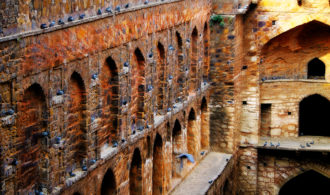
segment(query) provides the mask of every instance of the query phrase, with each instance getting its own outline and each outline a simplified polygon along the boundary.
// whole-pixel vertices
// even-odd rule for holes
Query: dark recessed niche
[[[291,115],[291,112],[288,112],[288,115]]]
[[[244,105],[247,105],[247,101],[242,101],[243,106]]]
[[[272,25],[276,25],[276,20],[273,20],[272,23]]]
[[[297,0],[298,5],[301,6],[302,6],[302,0]]]
[[[242,70],[245,70],[249,67],[247,65],[243,65],[242,68]]]

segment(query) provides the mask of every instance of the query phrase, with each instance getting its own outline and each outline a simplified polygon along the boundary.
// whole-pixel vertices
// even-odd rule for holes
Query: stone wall
[[[202,152],[209,149],[208,139],[202,143],[202,135],[208,135],[209,108],[208,59],[208,55],[209,29],[208,24],[210,9],[209,1],[166,1],[150,2],[150,6],[141,1],[131,2],[129,7],[140,4],[146,5],[138,9],[98,18],[70,26],[56,26],[57,30],[49,29],[41,34],[37,32],[33,34],[13,34],[4,38],[0,45],[1,51],[0,91],[1,111],[1,161],[1,191],[8,194],[34,192],[74,194],[76,192],[83,194],[100,194],[104,192],[117,191],[120,195],[135,191],[150,194],[154,191],[164,194],[168,192],[197,164]],[[107,6],[110,1],[96,3],[81,1],[65,1],[73,5],[56,6],[66,2],[43,3],[36,1],[19,6],[30,18],[29,11],[38,15],[33,23],[38,23],[67,14],[77,14],[85,11],[94,15],[99,6]],[[184,159],[177,159],[177,155],[188,152],[188,136],[193,136],[191,144],[195,146],[190,152],[194,155],[197,162],[193,164]],[[173,149],[174,135],[180,137],[176,151]],[[129,2],[111,2],[115,6]],[[21,28],[28,31],[30,19],[25,21],[28,28]],[[102,183],[111,180],[116,181],[108,185]],[[190,112],[194,112],[194,117],[189,117]],[[173,128],[180,129],[174,134]],[[188,87],[193,80],[194,85]]]

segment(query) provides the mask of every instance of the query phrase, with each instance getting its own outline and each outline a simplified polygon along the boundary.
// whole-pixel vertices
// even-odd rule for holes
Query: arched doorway
[[[69,108],[68,116],[67,121],[68,119],[68,125],[66,135],[67,142],[71,151],[68,154],[67,159],[68,165],[71,165],[71,171],[77,168],[79,168],[83,165],[83,161],[87,156],[86,123],[85,113],[86,107],[86,93],[85,86],[83,80],[80,75],[75,71],[71,76],[69,84]]]
[[[205,98],[206,97],[203,97],[201,107],[201,148],[204,149],[208,149],[209,145],[209,115],[207,102]]]
[[[178,48],[177,51],[177,83],[176,96],[175,102],[177,102],[178,103],[183,101],[185,85],[185,77],[186,79],[184,72],[185,72],[184,61],[183,45],[182,38],[179,32],[176,32],[176,39]]]
[[[142,129],[145,127],[144,120],[144,105],[145,83],[145,59],[140,49],[136,48],[134,54],[135,64],[133,65],[132,72],[131,86],[132,88],[131,94],[132,98],[131,105],[132,103],[132,116],[131,114],[132,122],[131,120],[132,133],[133,133],[138,129]]]
[[[115,195],[116,193],[116,183],[114,174],[112,170],[110,169],[109,168],[104,177],[102,181],[101,191],[101,195]]]
[[[195,160],[196,159],[200,142],[198,138],[199,129],[197,123],[196,119],[196,115],[194,109],[191,109],[189,113],[188,120],[187,138],[187,143],[188,153],[194,156]]]
[[[163,188],[164,165],[163,154],[163,144],[161,136],[158,133],[154,142],[153,153],[153,170],[152,175],[153,189],[152,194],[155,195],[161,195],[164,189]]]
[[[330,136],[330,126],[328,122],[330,115],[330,104],[329,100],[322,96],[317,94],[315,94],[307,97],[300,102],[299,107],[299,135],[301,136],[305,135],[320,136]]]
[[[177,120],[176,119],[173,129],[172,136],[172,178],[178,177],[180,176],[179,171],[180,173],[180,160],[175,158],[177,157],[176,156],[181,153],[181,151],[183,143],[183,139],[181,125],[179,121]]]
[[[158,42],[157,46],[158,56],[156,72],[157,72],[157,83],[158,81],[157,88],[157,98],[156,96],[157,102],[157,114],[164,114],[165,96],[166,83],[165,80],[166,82],[165,76],[166,78],[165,63],[166,63],[165,58],[165,50],[163,45],[159,42]]]
[[[142,193],[142,161],[140,151],[137,147],[134,151],[130,169],[129,177],[130,195],[141,195]]]
[[[308,79],[325,79],[325,64],[320,60],[317,58],[313,58],[308,64]]]
[[[301,174],[288,181],[288,182],[283,185],[279,192],[279,195],[291,195],[295,194],[300,195],[309,195],[313,194],[324,195],[330,194],[330,179],[324,176],[319,173],[312,170]]]
[[[189,83],[189,93],[191,93],[195,92],[197,84],[197,72],[198,54],[198,46],[197,48],[198,42],[198,32],[196,26],[193,30],[191,37],[191,53],[190,57],[191,63],[190,62]]]
[[[113,141],[118,139],[118,124],[119,102],[119,81],[118,70],[115,61],[110,57],[108,57],[105,62],[101,76],[101,84],[103,100],[103,118],[102,123],[103,121],[102,130],[99,134],[99,139],[100,137],[99,143],[101,146],[105,143],[109,143],[109,144]]]
[[[39,170],[47,167],[43,167],[43,161],[46,155],[43,149],[42,145],[42,141],[43,137],[48,137],[47,127],[48,123],[48,114],[47,109],[46,98],[42,88],[39,84],[34,84],[25,90],[22,101],[18,103],[18,123],[20,126],[18,130],[17,144],[18,148],[17,147],[18,158],[20,162],[17,168],[18,169],[17,173],[18,179],[17,181],[19,188],[18,190],[24,194],[28,191],[33,189],[37,189],[40,187],[38,186],[43,180],[42,175]]]
[[[203,81],[206,82],[209,80],[209,39],[208,26],[206,22],[204,25],[203,37],[204,53],[204,57],[203,74]]]

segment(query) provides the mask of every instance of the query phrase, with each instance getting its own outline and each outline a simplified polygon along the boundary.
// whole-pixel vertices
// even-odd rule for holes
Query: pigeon
[[[305,146],[300,144],[301,149],[302,148],[305,148]]]
[[[86,14],[81,14],[79,17],[79,19],[84,19],[85,15]]]
[[[105,12],[112,13],[112,11],[111,7],[107,7],[105,10],[107,11]]]
[[[55,26],[56,22],[55,24],[55,21],[52,21],[49,25],[49,27],[51,27]]]
[[[100,9],[98,9],[97,14],[97,15],[101,15],[102,14],[102,10]]]
[[[45,137],[49,135],[49,132],[45,131],[41,133],[43,134],[42,135]]]
[[[171,108],[169,108],[168,107],[167,112],[170,112],[171,110]]]
[[[173,51],[174,49],[175,48],[171,45],[169,45],[169,50]]]
[[[58,90],[57,93],[57,95],[63,95],[64,93],[64,91],[62,90]]]
[[[150,58],[154,57],[153,56],[153,53],[151,51],[148,56]]]
[[[70,22],[74,21],[74,18],[71,16],[68,17],[68,22]]]
[[[40,28],[42,29],[46,29],[47,27],[47,25],[45,24],[41,24]]]
[[[113,144],[114,149],[116,147],[118,147],[118,142],[114,141]]]
[[[95,164],[97,162],[95,161],[97,160],[94,159],[90,160],[91,165],[92,164]]]
[[[307,148],[308,147],[310,147],[312,146],[308,143],[306,143]]]
[[[310,143],[310,144],[314,144],[314,141],[313,141],[311,142]]]
[[[276,146],[276,148],[280,146],[280,142],[278,142]]]
[[[199,154],[204,155],[205,153],[205,151],[203,151]]]
[[[266,147],[267,145],[267,141],[263,143],[265,144],[262,146]]]
[[[76,176],[76,174],[71,171],[69,174],[71,178],[72,177]]]
[[[118,12],[120,12],[120,6],[116,6],[115,10]]]
[[[211,184],[213,183],[213,180],[209,180],[208,183]]]
[[[97,77],[97,74],[93,74],[92,77],[93,80],[97,79],[98,75]]]
[[[122,144],[123,143],[127,141],[125,139],[121,139]]]
[[[6,113],[8,115],[12,115],[16,112],[12,109],[9,109]]]
[[[271,142],[270,141],[270,146],[272,147],[276,146]]]
[[[147,0],[143,2],[145,3],[144,4],[146,5],[150,2]]]
[[[85,171],[87,171],[87,166],[83,165],[85,166],[82,166],[82,170]]]
[[[130,4],[128,2],[125,6],[126,9],[129,8]]]
[[[129,67],[129,63],[127,62],[125,62],[124,65],[124,67]]]
[[[172,80],[173,78],[173,76],[171,74],[169,77],[169,80]]]
[[[59,25],[61,25],[65,24],[63,20],[61,19],[59,19],[58,22]]]
[[[56,136],[55,142],[56,140],[56,144],[60,144],[61,138],[59,135],[57,138]]]

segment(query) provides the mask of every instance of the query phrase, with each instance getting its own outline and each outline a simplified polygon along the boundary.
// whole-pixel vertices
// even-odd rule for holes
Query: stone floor
[[[227,165],[232,156],[231,154],[227,154],[214,152],[210,152],[191,172],[183,181],[183,182],[174,189],[171,194],[174,195],[201,195],[206,193],[212,184],[221,174]]]

